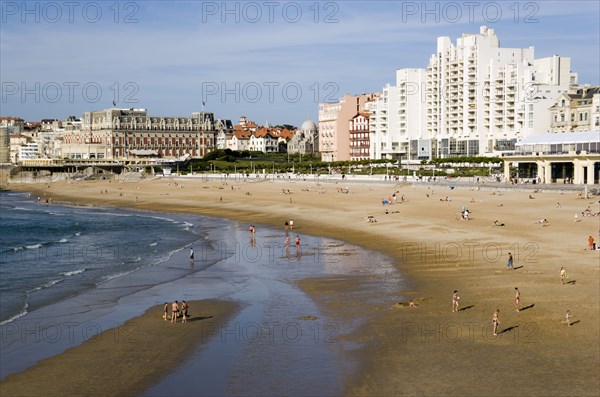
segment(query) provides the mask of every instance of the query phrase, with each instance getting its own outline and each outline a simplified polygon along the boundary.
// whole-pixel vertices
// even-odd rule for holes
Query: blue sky
[[[151,115],[188,115],[204,108],[219,117],[237,121],[242,114],[259,123],[300,125],[307,116],[317,120],[319,102],[336,99],[344,94],[380,91],[385,84],[394,82],[396,69],[408,67],[426,67],[430,56],[435,50],[437,36],[449,36],[453,42],[463,33],[477,33],[481,24],[495,29],[502,47],[535,47],[536,58],[557,55],[571,57],[572,70],[579,73],[579,82],[600,85],[600,7],[597,1],[556,2],[552,1],[455,1],[451,2],[395,1],[189,1],[173,2],[151,1],[109,1],[39,2],[1,1],[0,47],[1,116],[19,116],[30,122],[45,118],[65,118],[70,115],[81,116],[83,111],[111,108],[114,99],[119,107],[146,107]]]

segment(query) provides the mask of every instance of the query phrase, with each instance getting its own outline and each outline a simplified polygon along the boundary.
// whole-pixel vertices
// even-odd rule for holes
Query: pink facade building
[[[319,149],[322,161],[330,162],[337,161],[347,161],[351,159],[350,148],[350,120],[358,113],[364,110],[365,103],[374,100],[378,94],[374,93],[355,95],[346,94],[335,103],[321,103],[319,106]]]

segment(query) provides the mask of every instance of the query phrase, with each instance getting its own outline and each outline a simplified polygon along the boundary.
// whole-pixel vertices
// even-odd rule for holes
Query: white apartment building
[[[429,146],[429,141],[424,144],[419,145],[419,141],[429,138],[426,126],[426,69],[412,68],[396,70],[396,85],[386,85],[377,101],[366,108],[372,113],[370,123],[371,143],[371,158],[376,159],[415,159],[420,155],[430,159],[430,147],[428,151],[421,150]]]
[[[399,119],[398,115],[399,111],[399,103],[398,86],[387,84],[383,89],[378,99],[369,104],[367,110],[371,112],[369,121],[370,125],[371,147],[371,159],[377,159],[388,158],[394,153],[399,152]]]
[[[38,144],[35,142],[30,142],[20,146],[19,145],[18,156],[18,161],[29,159],[34,159],[38,158]]]
[[[434,157],[451,157],[469,155],[494,155],[506,150],[513,150],[516,141],[533,134],[550,131],[549,108],[560,94],[569,90],[570,86],[577,83],[577,75],[570,72],[570,58],[555,56],[535,60],[533,47],[525,48],[500,48],[500,42],[493,29],[481,26],[479,34],[463,34],[454,45],[448,37],[438,37],[437,42],[437,52],[431,56],[427,71],[426,96],[427,118],[426,125],[427,134],[433,141]]]

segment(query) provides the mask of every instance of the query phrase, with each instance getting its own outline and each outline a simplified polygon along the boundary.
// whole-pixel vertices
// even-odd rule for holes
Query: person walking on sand
[[[570,328],[571,324],[571,320],[570,322],[571,314],[570,310],[566,310],[565,319],[565,324],[567,324]]]
[[[520,312],[520,292],[517,287],[515,287],[515,291],[514,304],[517,312]]]
[[[452,312],[458,312],[459,310],[459,300],[460,298],[457,290],[454,290],[454,292],[452,296]]]
[[[494,311],[493,316],[492,322],[493,324],[493,335],[496,336],[497,336],[500,323],[499,320],[499,314],[500,310],[498,308]]]
[[[565,267],[561,267],[560,271],[560,275],[561,285],[564,285],[565,280],[566,276],[566,272],[564,268]]]
[[[514,270],[513,263],[513,257],[510,251],[508,254],[507,270],[512,269]]]
[[[179,304],[177,300],[172,303],[172,310],[171,323],[176,323],[179,311]]]
[[[588,238],[588,243],[590,251],[591,250],[595,250],[595,242],[594,238],[590,235]]]
[[[168,318],[168,304],[169,303],[165,302],[163,310],[163,319],[166,321]]]

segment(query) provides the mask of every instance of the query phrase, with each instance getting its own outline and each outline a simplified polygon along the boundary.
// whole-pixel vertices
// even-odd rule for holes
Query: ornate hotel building
[[[146,109],[117,109],[113,108],[99,111],[84,112],[80,131],[70,131],[65,133],[62,148],[62,157],[67,158],[110,159],[124,159],[147,156],[165,158],[200,157],[215,149],[215,122],[213,113],[203,112],[194,112],[191,117],[163,116],[148,116]]]

